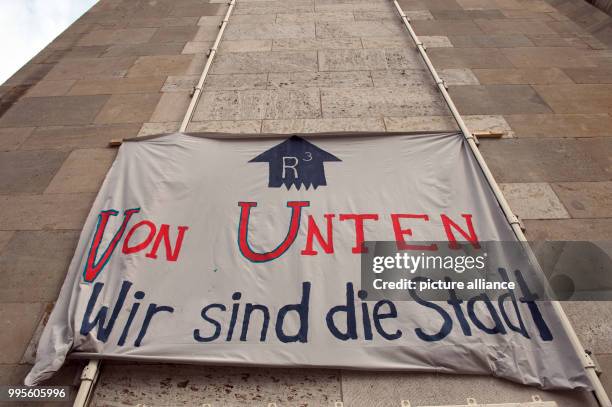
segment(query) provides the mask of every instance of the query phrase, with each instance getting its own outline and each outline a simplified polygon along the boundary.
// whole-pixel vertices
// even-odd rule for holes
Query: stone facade
[[[28,369],[40,324],[56,297],[87,212],[116,152],[107,147],[108,140],[177,130],[227,5],[213,0],[101,0],[0,88],[0,275],[4,284],[0,289],[0,383],[19,383]],[[532,239],[612,239],[612,58],[610,33],[580,18],[568,2],[536,0],[400,0],[467,122],[473,131],[503,131],[503,139],[481,140],[481,150]],[[189,131],[276,132],[444,130],[456,128],[389,0],[238,0]],[[341,399],[349,406],[398,405],[403,398],[417,404],[462,404],[468,396],[484,402],[530,401],[532,393],[565,406],[594,405],[589,395],[569,392],[544,392],[491,378],[421,374],[311,370],[196,367],[106,363],[92,405],[236,405],[330,405]],[[605,370],[603,381],[612,390],[612,306],[604,303],[573,303],[565,305],[585,346],[595,351]],[[81,364],[71,362],[49,384],[75,384]]]

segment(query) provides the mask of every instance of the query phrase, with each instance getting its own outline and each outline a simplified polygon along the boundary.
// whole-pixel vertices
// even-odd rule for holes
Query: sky
[[[0,84],[5,82],[9,77],[25,64],[94,4],[98,0],[0,0],[0,56]]]

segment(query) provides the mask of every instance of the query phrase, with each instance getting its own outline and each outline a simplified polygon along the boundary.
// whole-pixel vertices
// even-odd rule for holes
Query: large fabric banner
[[[211,364],[346,368],[488,374],[546,388],[590,388],[590,384],[550,303],[533,301],[520,286],[494,301],[481,296],[478,301],[431,301],[417,296],[408,301],[374,298],[370,287],[361,286],[361,263],[370,241],[394,242],[402,249],[419,253],[435,251],[440,244],[418,245],[413,242],[445,242],[451,249],[460,242],[475,246],[484,241],[517,241],[477,163],[460,133],[410,134],[355,134],[246,136],[210,133],[196,134],[175,133],[124,142],[90,212],[59,297],[39,343],[37,360],[25,383],[35,386],[58,370],[68,356]]]

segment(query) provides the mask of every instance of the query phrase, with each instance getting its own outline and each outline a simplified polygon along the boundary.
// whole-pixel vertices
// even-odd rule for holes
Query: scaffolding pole
[[[228,8],[224,17],[219,26],[219,30],[215,40],[207,55],[207,59],[197,85],[194,87],[191,100],[179,129],[180,132],[185,132],[189,123],[192,118],[196,107],[201,96],[203,86],[213,61],[235,5],[237,0],[231,0],[228,4]],[[88,405],[100,373],[101,360],[90,360],[83,370],[81,377],[81,381],[77,395],[73,407],[84,407]]]
[[[392,0],[397,11],[427,68],[434,80],[438,89],[443,96],[444,100],[461,131],[469,147],[481,169],[517,239],[522,242],[532,264],[541,272],[539,263],[529,245],[521,227],[519,219],[514,214],[499,187],[478,148],[476,138],[468,128],[448,92],[446,84],[439,76],[428,55],[424,45],[415,32],[409,20],[397,0]],[[558,301],[551,301],[553,308],[560,320],[563,328],[570,340],[574,349],[582,363],[591,382],[596,399],[602,407],[612,407],[612,404],[596,372],[596,367],[591,358],[582,345],[565,312]]]

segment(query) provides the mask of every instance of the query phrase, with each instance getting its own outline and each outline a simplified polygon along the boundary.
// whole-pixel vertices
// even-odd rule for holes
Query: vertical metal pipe
[[[185,132],[200,98],[204,83],[207,76],[228,22],[237,0],[231,0],[227,11],[219,27],[219,31],[212,47],[209,52],[208,57],[197,85],[194,90],[191,100],[180,127],[178,131]],[[81,377],[81,383],[74,403],[74,407],[82,407],[87,406],[90,400],[94,386],[99,376],[99,370],[101,363],[99,360],[90,360],[88,364],[83,370]]]
[[[205,81],[217,51],[218,47],[223,35],[236,2],[236,0],[230,0],[228,9],[220,26],[219,31],[212,47],[209,52],[207,60],[197,85],[194,90],[194,92],[188,108],[179,129],[180,132],[185,132],[192,117],[201,95],[203,87]]]
[[[408,18],[397,1],[392,0],[396,9],[412,39],[419,53],[433,78],[447,105],[454,119],[457,123],[495,196],[517,239],[523,243],[532,264],[541,271],[538,261],[528,244],[517,217],[515,216],[493,176],[477,146],[476,139],[466,125],[448,92],[445,83],[439,76],[428,55],[424,46],[412,27]],[[562,307],[558,301],[551,301],[553,308],[559,317],[564,330],[568,336],[576,353],[582,362],[593,387],[596,398],[602,407],[612,407],[612,404],[597,375],[592,361],[581,344],[579,339]]]

